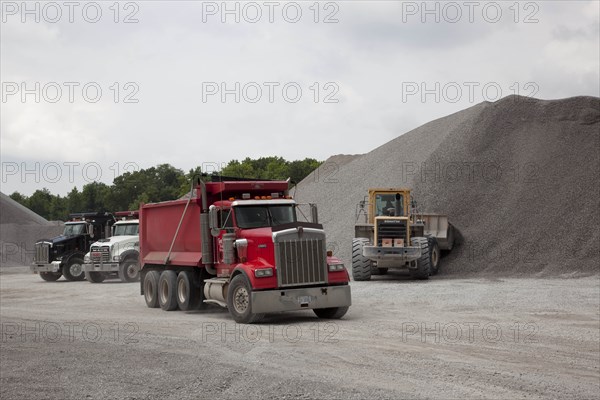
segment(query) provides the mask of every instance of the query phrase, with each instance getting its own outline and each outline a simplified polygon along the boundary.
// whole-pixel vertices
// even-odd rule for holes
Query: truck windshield
[[[235,216],[238,227],[245,229],[275,226],[296,222],[296,214],[293,205],[255,205],[251,206],[239,206],[235,207]]]
[[[118,224],[120,225],[115,225],[115,230],[114,228],[113,236],[119,236],[132,235],[130,236],[138,235],[139,229],[139,225],[137,224]]]
[[[70,236],[79,235],[85,233],[85,229],[86,225],[85,223],[79,223],[77,224],[66,224],[64,230],[63,235],[66,236]]]

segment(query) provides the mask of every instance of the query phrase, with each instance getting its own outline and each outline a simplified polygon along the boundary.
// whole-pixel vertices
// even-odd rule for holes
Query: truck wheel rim
[[[186,283],[182,280],[180,280],[178,284],[178,288],[177,292],[178,294],[178,298],[181,304],[185,303],[187,299],[187,287]]]
[[[146,280],[144,290],[146,297],[147,300],[151,300],[154,295],[153,290],[153,285],[148,281],[150,280]]]
[[[126,269],[126,273],[129,278],[134,278],[137,276],[138,270],[137,265],[135,264],[129,264]]]
[[[81,264],[77,263],[75,263],[70,266],[69,271],[73,276],[77,276],[81,275],[82,271],[82,269]]]
[[[160,287],[160,295],[161,301],[164,305],[165,304],[168,298],[168,285],[166,281],[163,281]]]
[[[249,304],[249,294],[245,287],[239,287],[234,294],[234,307],[236,311],[241,314],[245,313],[248,308]]]

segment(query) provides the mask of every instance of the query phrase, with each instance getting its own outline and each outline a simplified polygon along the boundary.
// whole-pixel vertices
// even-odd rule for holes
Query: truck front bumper
[[[421,249],[418,247],[391,247],[369,246],[363,246],[363,255],[369,259],[381,262],[391,261],[397,264],[405,263],[419,259],[421,255]]]
[[[119,270],[119,263],[85,263],[87,264],[83,264],[83,270],[86,272],[118,272]]]
[[[338,286],[319,287],[303,288],[294,288],[259,291],[252,291],[252,313],[265,313],[287,311],[292,311],[306,309],[312,309],[342,307],[346,307],[351,305],[351,291],[349,285],[342,285]]]
[[[47,272],[61,272],[61,262],[59,261],[53,261],[53,262],[46,264],[34,264],[30,265],[30,270],[32,273]]]

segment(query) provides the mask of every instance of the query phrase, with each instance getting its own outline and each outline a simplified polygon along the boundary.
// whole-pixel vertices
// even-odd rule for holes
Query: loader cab
[[[409,216],[410,193],[409,190],[379,189],[371,189],[369,192],[369,203],[370,207],[369,214],[369,223],[373,224],[375,217],[405,217]]]

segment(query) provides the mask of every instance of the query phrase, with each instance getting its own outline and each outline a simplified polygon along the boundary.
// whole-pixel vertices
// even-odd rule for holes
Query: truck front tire
[[[143,288],[144,286],[144,297],[148,308],[159,308],[158,295],[158,284],[160,277],[159,272],[153,270],[146,273],[144,277]]]
[[[179,309],[183,311],[192,310],[198,308],[200,297],[198,292],[193,285],[193,280],[191,274],[187,271],[180,271],[177,277],[177,302]]]
[[[364,238],[354,238],[352,244],[352,274],[354,281],[367,281],[371,279],[372,269],[372,261],[363,255],[363,247],[368,244],[368,239]]]
[[[140,272],[139,263],[134,260],[127,260],[119,266],[118,276],[122,282],[134,282],[139,281],[140,277]]]
[[[158,283],[158,299],[160,307],[165,311],[172,311],[176,310],[178,306],[176,293],[177,287],[177,275],[175,271],[170,270],[166,270],[161,273]]]
[[[429,279],[431,273],[430,254],[428,240],[426,237],[415,237],[411,239],[411,245],[416,247],[420,247],[421,251],[421,257],[416,261],[417,265],[416,269],[410,271],[413,278],[423,280]]]
[[[83,268],[83,260],[78,257],[72,257],[62,268],[62,273],[67,281],[81,281],[85,279],[85,274]]]
[[[339,319],[343,317],[348,311],[349,307],[335,307],[333,308],[312,309],[313,311],[319,318],[324,319]]]
[[[93,283],[100,283],[104,281],[106,277],[105,273],[94,271],[86,271],[85,273],[85,277],[88,282]]]
[[[44,281],[53,282],[57,281],[62,275],[60,272],[56,273],[52,272],[40,272],[39,274],[40,276]]]
[[[242,323],[249,324],[259,322],[265,315],[252,313],[252,290],[247,278],[243,274],[239,274],[232,279],[228,288],[227,295],[227,304],[229,313],[237,323]]]

